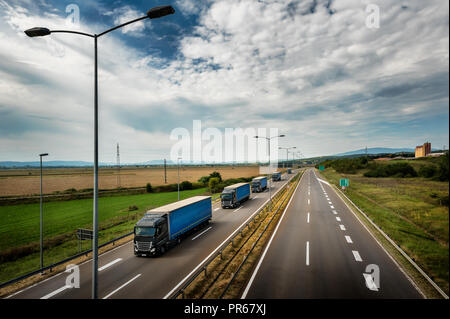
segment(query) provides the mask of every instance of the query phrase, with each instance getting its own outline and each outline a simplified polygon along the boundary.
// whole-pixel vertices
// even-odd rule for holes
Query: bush
[[[147,183],[146,186],[146,191],[147,193],[151,193],[153,190],[152,189],[152,185],[149,183]]]
[[[133,211],[138,210],[138,206],[134,205],[130,206],[129,205],[128,211]]]
[[[191,182],[187,181],[183,181],[180,185],[180,190],[192,190],[193,188],[193,184]]]
[[[215,171],[208,176],[211,178],[218,178],[219,182],[222,182],[222,178],[220,173],[216,171]]]
[[[396,163],[392,164],[379,164],[373,165],[369,171],[364,174],[365,177],[391,177],[391,176],[403,178],[410,177],[418,177],[417,173],[411,165],[407,163]]]
[[[208,176],[202,176],[198,181],[198,182],[203,184],[205,186],[208,184],[209,180],[210,177]]]
[[[215,177],[213,177],[209,179],[208,185],[211,193],[215,193],[215,192],[217,189],[217,187],[220,182],[219,178]]]
[[[435,176],[435,175],[437,171],[436,167],[433,165],[424,165],[420,167],[418,172],[419,176],[427,178],[431,178],[431,177]]]
[[[360,169],[367,168],[369,164],[368,158],[364,157],[360,157],[358,158],[344,159],[328,160],[320,163],[316,165],[316,169],[323,165],[326,168],[331,167],[339,173],[354,174]]]
[[[440,181],[449,181],[449,159],[448,152],[443,156],[439,157],[438,167],[435,179],[439,180]]]

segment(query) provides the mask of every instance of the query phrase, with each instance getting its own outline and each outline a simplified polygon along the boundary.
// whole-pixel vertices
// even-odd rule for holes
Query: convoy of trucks
[[[211,196],[196,196],[147,211],[143,218],[137,222],[134,228],[134,253],[138,256],[163,254],[167,249],[181,241],[181,239],[191,231],[207,224],[212,219],[212,211]]]
[[[238,183],[224,188],[221,194],[221,204],[222,208],[228,208],[226,207],[233,208],[238,207],[241,203],[249,199],[250,195],[250,183]]]
[[[251,183],[251,188],[252,192],[263,192],[266,188],[267,190],[267,177],[265,176],[261,176],[253,179]]]
[[[281,181],[281,172],[276,172],[272,174],[272,181]]]
[[[192,231],[206,225],[212,218],[212,207],[211,196],[196,196],[147,211],[142,219],[137,222],[134,228],[134,254],[137,256],[146,255],[161,255],[172,246],[180,242],[184,236],[188,235]],[[254,192],[263,192],[268,186],[268,179],[265,175],[253,179],[251,183],[240,183],[225,187],[220,195],[222,208],[234,208],[250,198],[251,190]],[[281,180],[281,172],[272,173],[272,180],[277,181]]]

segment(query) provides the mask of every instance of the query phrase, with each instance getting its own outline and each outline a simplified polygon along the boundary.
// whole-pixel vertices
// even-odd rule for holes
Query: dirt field
[[[49,194],[55,191],[63,191],[72,188],[79,190],[93,188],[93,172],[92,168],[60,168],[56,169],[44,169],[43,188],[44,194]],[[0,196],[40,194],[40,186],[39,169],[15,169],[13,170],[0,170]],[[233,167],[229,166],[203,167],[186,167],[180,166],[180,181],[186,181],[197,182],[200,177],[208,175],[214,171],[219,171],[223,179],[255,176],[259,174],[259,170],[258,166],[237,166]],[[144,187],[149,181],[153,186],[164,185],[164,170],[161,166],[156,168],[121,168],[120,175],[120,185],[123,187]],[[100,168],[99,173],[99,189],[110,189],[117,188],[118,184],[118,178],[117,169],[113,168]],[[167,184],[177,183],[177,167],[167,167]]]

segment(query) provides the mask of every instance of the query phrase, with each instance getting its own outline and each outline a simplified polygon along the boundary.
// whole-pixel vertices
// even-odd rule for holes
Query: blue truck
[[[272,181],[281,181],[281,172],[276,172],[272,174]]]
[[[161,255],[172,246],[180,242],[182,238],[194,230],[206,225],[212,218],[211,196],[195,196],[190,198],[147,211],[143,218],[138,221],[134,228],[134,254],[137,256],[146,255]]]
[[[265,176],[259,176],[261,177],[257,177],[252,180],[251,185],[252,192],[263,192],[266,188],[267,190],[267,177]]]
[[[250,183],[238,183],[224,188],[221,194],[221,202],[222,208],[228,208],[226,207],[233,208],[238,207],[241,203],[249,199],[250,195]]]

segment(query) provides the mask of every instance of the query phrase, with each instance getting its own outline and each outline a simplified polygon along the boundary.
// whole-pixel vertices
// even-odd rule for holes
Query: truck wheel
[[[165,247],[163,246],[161,246],[159,250],[160,255],[163,255],[165,252]]]

